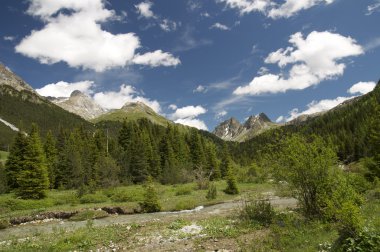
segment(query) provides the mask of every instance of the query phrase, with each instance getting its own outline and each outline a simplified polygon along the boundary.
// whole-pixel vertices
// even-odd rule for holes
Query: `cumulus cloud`
[[[141,17],[148,18],[155,18],[155,16],[152,10],[151,9],[153,5],[153,3],[149,1],[145,1],[147,2],[142,2],[136,5],[135,6],[137,10],[137,11]]]
[[[211,27],[210,25],[210,29],[216,29],[224,31],[230,30],[231,29],[227,26],[218,22],[216,23],[214,23]]]
[[[134,87],[124,84],[120,86],[120,90],[116,92],[112,91],[99,92],[93,95],[93,100],[97,103],[102,107],[106,109],[120,109],[125,103],[130,102],[142,102],[152,108],[155,112],[160,113],[161,109],[159,102],[155,100],[151,100],[147,98],[140,96],[139,92],[135,91]]]
[[[217,2],[224,3],[228,8],[235,9],[239,11],[240,15],[243,15],[254,12],[259,12],[264,14],[268,17],[273,19],[282,18],[288,18],[296,14],[302,10],[305,10],[319,4],[331,4],[336,0],[285,0],[280,4],[273,0],[217,0]]]
[[[38,18],[44,22],[45,26],[40,30],[35,30],[28,36],[23,39],[15,48],[17,52],[29,57],[39,60],[42,64],[52,64],[60,62],[66,62],[69,66],[77,68],[90,69],[100,72],[117,67],[121,67],[134,63],[135,53],[141,46],[139,37],[135,33],[113,34],[102,29],[101,24],[118,18],[114,11],[106,9],[103,0],[62,0],[58,1],[40,0],[35,0],[30,3],[27,13]],[[166,64],[157,64],[155,61],[155,66],[164,65]],[[69,10],[69,13],[62,10]]]
[[[175,121],[174,122],[204,130],[208,130],[206,124],[201,120],[197,118],[200,115],[204,114],[208,111],[207,110],[201,106],[188,106],[180,108],[177,108],[177,106],[170,105],[173,110],[176,110],[170,116],[170,118]]]
[[[269,54],[265,61],[268,64],[277,64],[283,71],[285,66],[289,66],[290,70],[287,74],[273,74],[269,73],[256,77],[246,86],[241,86],[234,90],[234,95],[257,95],[265,93],[274,93],[285,92],[289,90],[301,90],[320,83],[322,81],[342,75],[346,66],[341,60],[351,56],[356,56],[364,53],[363,49],[354,39],[326,31],[322,32],[312,31],[305,39],[300,31],[292,35],[289,41],[292,45],[283,50],[283,48]]]
[[[176,110],[178,108],[177,105],[173,104],[171,104],[167,107],[172,110]]]
[[[302,115],[310,115],[321,112],[329,110],[337,106],[347,100],[353,99],[358,96],[352,96],[348,97],[338,97],[334,99],[325,99],[318,101],[313,101],[307,105],[307,110],[301,111],[297,108],[290,111],[288,117],[281,116],[275,121],[278,122],[290,121]],[[346,91],[350,94],[358,94],[363,95],[368,93],[372,91],[376,86],[375,82],[360,82],[355,84],[349,89]]]
[[[164,52],[161,50],[156,50],[156,51],[143,54],[142,55],[138,54],[134,57],[133,62],[137,64],[143,65],[147,65],[152,67],[165,66],[176,66],[180,64],[181,62],[178,58],[174,57],[171,53]]]
[[[57,97],[70,97],[71,93],[76,90],[78,90],[88,95],[93,93],[94,82],[86,80],[87,81],[82,81],[78,82],[70,83],[64,81],[60,81],[56,83],[54,83],[48,84],[43,87],[39,89],[36,89],[37,93],[43,96],[48,97],[46,96]]]
[[[347,91],[347,92],[351,94],[362,94],[360,95],[366,94],[370,92],[376,87],[376,83],[374,82],[359,82],[355,84]]]

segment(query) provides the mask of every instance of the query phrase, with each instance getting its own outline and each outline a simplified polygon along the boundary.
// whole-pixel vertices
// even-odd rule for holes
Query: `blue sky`
[[[67,96],[76,88],[86,93],[102,106],[109,109],[120,108],[125,102],[143,101],[160,113],[177,122],[211,130],[220,122],[232,116],[242,121],[249,116],[264,112],[274,121],[283,122],[290,120],[301,114],[315,113],[330,108],[351,97],[363,94],[371,90],[380,77],[378,65],[380,56],[380,0],[171,0],[132,1],[120,0],[36,0],[24,1],[2,0],[0,11],[0,61],[24,79],[42,95]]]

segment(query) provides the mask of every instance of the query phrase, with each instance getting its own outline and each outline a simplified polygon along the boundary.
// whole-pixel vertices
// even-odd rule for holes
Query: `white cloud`
[[[204,121],[198,119],[184,118],[182,119],[178,119],[174,122],[177,123],[182,124],[187,126],[194,127],[198,129],[207,131],[208,129]]]
[[[100,72],[113,68],[125,66],[129,64],[133,64],[136,50],[141,47],[140,41],[137,35],[133,33],[117,34],[113,34],[102,29],[100,24],[119,19],[113,10],[106,9],[104,5],[105,1],[101,0],[62,0],[58,1],[42,0],[36,0],[30,3],[27,13],[39,18],[46,24],[41,30],[35,30],[28,36],[23,39],[20,44],[16,46],[16,51],[24,55],[38,60],[44,64],[52,64],[60,62],[66,62],[69,66],[79,68],[90,69]],[[70,10],[70,13],[63,13],[62,10]],[[158,64],[155,61],[155,66],[167,64]]]
[[[156,50],[156,51],[143,54],[142,55],[138,54],[134,57],[133,62],[137,64],[143,65],[147,65],[152,67],[165,66],[176,66],[180,64],[181,62],[178,58],[174,57],[171,53],[164,52],[161,50]]]
[[[334,2],[334,0],[286,0],[283,4],[270,10],[268,13],[268,17],[270,17],[274,19],[281,18],[288,18],[296,14],[300,11],[303,10],[308,9],[316,5],[325,3],[326,4],[330,4]]]
[[[202,14],[201,12],[201,17],[209,18],[210,16],[211,15],[207,12],[203,12]]]
[[[16,38],[13,36],[5,36],[2,38],[6,41],[12,41]]]
[[[216,23],[214,23],[211,27],[210,25],[210,29],[216,29],[226,31],[231,29],[227,26],[218,22]]]
[[[167,107],[172,110],[176,110],[178,108],[177,105],[173,104],[171,104]]]
[[[370,15],[380,10],[380,0],[375,0],[375,3],[372,4],[367,7],[367,11],[366,15]]]
[[[224,3],[230,8],[235,9],[237,9],[241,15],[247,14],[253,12],[265,12],[267,8],[273,5],[272,0],[217,0],[217,2]]]
[[[37,93],[43,96],[48,97],[46,96],[57,97],[70,97],[71,93],[76,90],[78,90],[88,95],[92,93],[93,93],[92,88],[94,87],[94,83],[95,82],[86,80],[87,81],[82,81],[78,82],[70,83],[63,81],[62,81],[55,83],[48,84],[43,87],[39,89],[36,89]]]
[[[284,121],[285,117],[284,119],[284,116],[280,116],[276,119],[276,123],[280,123]]]
[[[374,49],[378,47],[380,47],[380,37],[376,37],[378,38],[375,38],[368,42],[368,43],[364,45],[365,51],[369,51]]]
[[[196,87],[193,91],[193,93],[206,93],[207,92],[207,88],[206,87],[202,85],[198,85],[197,88]]]
[[[206,124],[201,120],[197,118],[200,115],[204,114],[208,111],[207,110],[201,106],[188,106],[180,108],[171,105],[172,109],[176,108],[174,113],[170,115],[171,119],[173,119],[175,123],[178,123],[189,126],[204,130],[208,130]]]
[[[266,67],[262,67],[258,70],[257,74],[261,76],[261,75],[265,75],[269,73],[269,69]]]
[[[215,119],[219,120],[220,119],[227,115],[228,112],[225,110],[224,110],[217,112],[215,115]]]
[[[370,92],[376,87],[376,83],[374,82],[359,82],[355,84],[354,84],[347,92],[351,94],[362,94],[360,95],[366,94]]]
[[[148,18],[155,18],[155,16],[151,9],[153,5],[153,3],[149,1],[145,1],[147,2],[142,2],[137,5],[135,5],[136,8],[138,13],[139,13],[141,17]]]
[[[285,0],[280,4],[273,0],[218,0],[216,2],[225,3],[227,7],[238,10],[241,16],[247,14],[254,12],[259,12],[273,19],[282,18],[288,18],[296,14],[302,10],[305,10],[319,4],[330,4],[336,0]]]
[[[265,63],[277,64],[282,69],[286,66],[290,65],[290,71],[286,74],[267,74],[256,77],[246,86],[241,86],[234,90],[234,94],[239,95],[258,95],[264,93],[274,93],[285,92],[289,90],[301,90],[320,83],[322,81],[342,75],[346,66],[341,60],[351,56],[356,56],[364,53],[363,49],[354,39],[326,31],[322,32],[313,31],[304,39],[301,33],[296,33],[291,36],[289,42],[293,45],[285,49],[280,49],[275,52],[270,53],[268,57],[265,59]]]
[[[155,112],[160,113],[161,109],[160,104],[155,100],[151,100],[147,98],[140,96],[138,92],[133,87],[129,85],[123,84],[118,92],[111,91],[101,92],[94,94],[93,99],[97,103],[102,107],[106,109],[120,109],[125,103],[130,102],[142,102],[152,108]]]
[[[309,107],[305,110],[300,112],[298,108],[291,110],[288,117],[281,116],[275,121],[278,122],[290,121],[302,115],[310,115],[321,112],[329,110],[337,106],[347,100],[357,97],[358,96],[351,96],[349,97],[338,97],[334,99],[326,99],[318,101],[313,101],[306,106]],[[375,82],[360,82],[355,84],[349,89],[346,91],[350,94],[358,94],[362,95],[366,94],[371,91],[375,88],[376,84]]]
[[[159,25],[161,29],[167,32],[173,31],[177,30],[177,27],[180,26],[180,23],[177,24],[177,23],[168,19],[163,19]]]

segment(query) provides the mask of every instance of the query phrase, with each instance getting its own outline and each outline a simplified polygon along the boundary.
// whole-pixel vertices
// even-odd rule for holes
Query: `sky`
[[[19,75],[43,96],[67,97],[75,90],[80,90],[94,99],[98,104],[107,109],[121,108],[126,102],[143,101],[157,112],[176,122],[211,131],[221,122],[232,116],[243,122],[247,117],[264,112],[274,121],[281,123],[291,120],[302,114],[310,114],[329,109],[348,99],[371,91],[380,77],[379,65],[380,53],[380,0],[170,0],[80,0],[2,0],[0,11],[0,62]]]

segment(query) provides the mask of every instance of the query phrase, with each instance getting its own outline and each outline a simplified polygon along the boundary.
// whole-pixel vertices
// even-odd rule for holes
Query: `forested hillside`
[[[373,154],[371,153],[372,147],[369,138],[374,126],[376,120],[380,119],[379,109],[380,105],[380,81],[373,91],[350,102],[347,102],[331,110],[324,114],[295,125],[286,125],[263,133],[248,141],[239,144],[233,143],[229,143],[230,151],[237,162],[243,165],[251,164],[255,159],[259,158],[260,154],[270,145],[275,145],[281,140],[294,133],[299,133],[306,136],[314,134],[320,136],[327,141],[329,141],[335,145],[336,151],[340,160],[348,163]]]
[[[36,123],[39,127],[42,134],[45,135],[50,130],[57,135],[59,127],[60,128],[70,129],[82,125],[86,128],[93,128],[92,124],[86,121],[77,115],[70,113],[27,90],[18,91],[12,87],[7,85],[0,85],[0,117],[8,122],[13,124],[17,127],[27,132],[31,129],[31,124]],[[1,123],[0,124],[0,149],[6,149],[11,142],[17,133]]]

